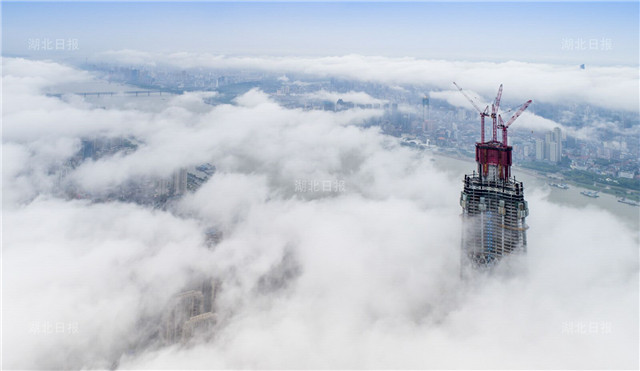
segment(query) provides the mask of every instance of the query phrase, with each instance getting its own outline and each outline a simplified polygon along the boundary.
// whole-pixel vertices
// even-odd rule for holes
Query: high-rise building
[[[543,157],[547,160],[549,160],[551,156],[550,149],[550,144],[555,141],[553,132],[550,131],[545,134],[545,157]]]
[[[553,162],[560,162],[562,157],[562,133],[560,128],[556,127],[553,131],[554,135],[553,134],[556,145],[555,151],[556,153],[555,157],[558,160]]]
[[[174,195],[182,195],[186,192],[187,188],[187,175],[188,173],[186,168],[180,168],[174,173],[173,178],[173,187]]]
[[[432,131],[432,123],[430,126],[430,100],[428,95],[425,95],[422,99],[422,132]]]
[[[538,161],[543,161],[545,158],[545,144],[544,140],[540,139],[536,139],[536,149],[535,153],[537,162]]]
[[[554,131],[547,131],[549,132],[545,133],[545,142],[548,143],[555,141]]]
[[[182,339],[183,343],[196,335],[207,335],[211,336],[211,332],[216,323],[216,315],[211,312],[207,312],[192,317],[184,323],[182,330]]]
[[[171,309],[168,313],[168,317],[164,321],[165,326],[164,331],[164,340],[170,343],[180,341],[183,337],[183,332],[184,324],[192,317],[202,314],[204,309],[204,297],[202,292],[194,290],[190,290],[182,293],[175,297],[172,304]]]
[[[555,163],[559,162],[560,161],[559,150],[560,145],[556,142],[551,142],[548,144],[549,150],[549,161]]]
[[[218,285],[214,279],[204,277],[202,282],[193,282],[189,285],[192,289],[177,294],[170,302],[164,313],[161,330],[161,336],[165,343],[170,344],[187,341],[195,335],[200,334],[206,335],[211,332],[216,323],[215,306],[216,294]]]
[[[561,129],[557,127],[552,131],[548,131],[545,135],[544,140],[536,140],[536,160],[540,161],[547,160],[551,162],[556,163],[560,162],[562,158],[562,134]]]
[[[161,178],[156,181],[156,196],[160,196],[160,197],[169,195],[170,193],[170,183],[171,183],[169,179]]]
[[[462,270],[470,266],[487,267],[496,263],[504,256],[517,251],[526,251],[526,228],[525,219],[528,214],[528,206],[524,198],[524,188],[522,182],[517,181],[511,176],[512,154],[512,147],[507,144],[507,127],[527,108],[531,101],[526,102],[508,122],[504,123],[501,117],[497,114],[502,90],[502,85],[492,107],[493,135],[492,140],[484,141],[484,118],[489,116],[486,109],[483,113],[477,108],[481,116],[481,141],[476,143],[476,154],[477,170],[464,177],[464,185],[460,200],[463,220],[462,243]],[[502,141],[497,140],[497,129],[502,129]]]

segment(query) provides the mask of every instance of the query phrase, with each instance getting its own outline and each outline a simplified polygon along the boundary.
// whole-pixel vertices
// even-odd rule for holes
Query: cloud
[[[204,101],[204,99],[214,98],[220,94],[216,92],[183,92],[185,93],[172,97],[168,105],[170,106],[179,107],[191,112],[203,113],[207,112],[211,110],[211,106],[206,104]]]
[[[309,99],[321,100],[325,100],[329,101],[336,102],[340,99],[346,102],[351,102],[355,104],[383,104],[389,101],[375,98],[364,92],[349,91],[345,93],[331,92],[323,89],[318,91],[311,93],[306,94],[305,97]]]
[[[336,112],[284,109],[259,90],[251,90],[230,104],[203,105],[203,92],[174,97],[151,109],[139,106],[99,108],[85,102],[47,97],[43,90],[74,75],[74,70],[50,64],[38,79],[27,79],[29,61],[13,59],[3,71],[4,96],[17,104],[3,114],[3,365],[7,368],[180,368],[638,368],[638,234],[621,219],[598,208],[565,207],[552,203],[540,189],[528,186],[527,197],[531,210],[528,255],[506,260],[497,272],[466,283],[459,278],[460,173],[438,168],[441,159],[400,146],[398,141],[360,123],[381,113],[371,109]],[[215,164],[218,172],[196,192],[187,195],[164,211],[127,203],[70,200],[58,191],[69,184],[95,193],[146,177],[169,177],[174,170],[204,162]],[[192,280],[209,273],[221,283],[215,307],[218,320],[212,339],[196,339],[191,344],[164,346],[153,340],[166,304]],[[137,148],[70,167],[66,165],[86,137],[136,138]],[[315,68],[359,70],[361,58],[352,56],[354,66],[342,66],[348,59],[327,59]],[[220,244],[207,249],[203,234],[211,225],[224,233]],[[416,61],[373,59],[372,66]],[[295,65],[299,60],[275,59],[283,66]],[[318,189],[301,192],[302,183]],[[55,332],[59,322],[66,330]],[[25,76],[21,87],[16,76]]]
[[[247,217],[244,228],[220,246],[216,256],[228,258],[233,250],[232,266],[243,265],[243,281],[227,289],[221,301],[238,311],[216,336],[217,340],[182,350],[159,350],[140,357],[125,357],[122,364],[126,368],[150,367],[221,368],[507,368],[536,367],[540,368],[631,367],[637,363],[637,242],[622,223],[596,209],[579,210],[552,205],[538,193],[528,196],[537,214],[531,218],[529,253],[525,261],[511,261],[513,271],[464,284],[458,280],[456,231],[460,229],[453,212],[420,209],[405,200],[329,199],[316,203],[262,206]],[[253,289],[268,267],[282,255],[281,245],[293,243],[302,268],[301,276],[286,291],[266,296]],[[612,239],[616,241],[615,249],[603,252],[601,246]],[[587,334],[578,333],[583,325]]]
[[[535,114],[525,110],[517,120],[517,127],[540,131],[547,131],[559,127],[571,134],[575,135],[579,132],[570,127],[564,126],[554,121]],[[466,98],[458,90],[448,90],[444,91],[434,91],[429,93],[429,98],[443,100],[453,106],[469,109],[477,112]],[[472,96],[477,105],[482,109],[488,106],[491,107],[492,102],[482,100],[475,92],[469,90],[468,94]],[[503,105],[500,111],[504,121],[507,121],[515,112],[520,107],[517,106],[512,109],[505,110]],[[580,138],[586,138],[582,135],[577,135]],[[491,120],[487,118],[487,123]]]
[[[52,369],[69,367],[108,368],[118,356],[149,335],[150,330],[139,328],[140,317],[157,315],[169,299],[166,293],[179,291],[193,271],[206,271],[211,262],[201,241],[202,231],[195,221],[181,219],[167,213],[156,212],[131,205],[114,203],[94,204],[41,197],[19,209],[4,213],[3,224],[3,334],[11,341],[3,342],[4,368]]]
[[[354,55],[315,58],[307,57],[250,57],[215,55],[200,53],[149,53],[127,50],[102,52],[97,58],[129,64],[134,57],[141,64],[158,63],[183,68],[251,69],[282,73],[299,73],[323,77],[329,76],[366,81],[373,81],[391,85],[414,84],[425,84],[445,90],[451,89],[451,81],[457,81],[467,89],[476,91],[485,96],[493,98],[497,84],[504,83],[506,100],[514,104],[531,99],[535,101],[562,105],[585,104],[608,109],[638,112],[639,90],[639,80],[636,68],[619,66],[607,67],[594,66],[584,70],[572,65],[558,65],[509,61],[500,63],[490,62],[472,62],[381,57]]]
[[[636,126],[625,130],[620,128],[616,123],[610,122],[594,121],[584,122],[582,126],[576,127],[568,126],[532,112],[530,108],[521,114],[517,120],[517,127],[534,131],[550,131],[556,128],[560,128],[569,135],[582,140],[591,140],[598,137],[597,130],[602,129],[607,131],[624,135],[635,135],[638,129]],[[458,90],[444,90],[442,91],[433,91],[429,92],[429,96],[433,99],[443,100],[453,106],[468,109],[477,112],[466,98]],[[484,99],[481,95],[472,91],[466,91],[481,109],[491,106],[492,102]],[[501,105],[500,113],[504,121],[508,120],[520,106],[516,105],[510,108]]]

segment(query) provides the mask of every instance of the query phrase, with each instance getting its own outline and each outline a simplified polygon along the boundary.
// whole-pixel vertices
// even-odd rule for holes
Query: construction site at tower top
[[[463,223],[461,250],[462,267],[491,267],[503,257],[514,252],[526,252],[526,231],[528,227],[525,222],[528,212],[528,205],[524,198],[524,187],[522,183],[515,180],[511,173],[512,157],[512,147],[508,145],[508,128],[533,101],[529,100],[518,109],[508,121],[504,122],[500,113],[500,104],[503,86],[499,87],[498,92],[489,112],[489,105],[483,111],[470,96],[454,82],[459,91],[467,98],[480,115],[480,141],[475,144],[475,159],[478,167],[473,173],[464,176],[464,184],[460,199]],[[485,117],[490,117],[492,126],[491,139],[485,140]],[[499,141],[498,130],[503,132]]]

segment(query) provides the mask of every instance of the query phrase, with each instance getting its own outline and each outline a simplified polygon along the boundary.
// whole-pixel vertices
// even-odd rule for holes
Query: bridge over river
[[[176,95],[183,94],[180,92],[171,91],[149,90],[129,90],[125,91],[103,91],[81,92],[57,93],[50,93],[46,94],[47,96],[60,98],[64,95],[77,95],[85,97],[92,96],[130,96],[134,97],[145,96],[153,96],[172,95]]]

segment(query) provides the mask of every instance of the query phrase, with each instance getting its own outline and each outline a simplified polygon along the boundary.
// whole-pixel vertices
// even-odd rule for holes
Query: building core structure
[[[478,168],[471,174],[465,175],[463,181],[464,185],[460,198],[463,223],[461,247],[461,268],[464,272],[467,267],[487,268],[497,263],[502,257],[515,252],[526,252],[526,227],[525,219],[528,215],[528,206],[525,200],[523,183],[516,180],[511,174],[512,156],[512,147],[507,144],[507,129],[531,103],[531,100],[525,102],[507,122],[503,122],[499,109],[502,92],[502,85],[500,85],[496,98],[491,105],[491,115],[488,106],[482,111],[471,97],[454,82],[457,88],[472,104],[480,114],[481,128],[480,141],[475,144],[475,158]],[[492,117],[492,138],[485,141],[485,117]],[[502,141],[497,138],[498,129],[502,130]]]

